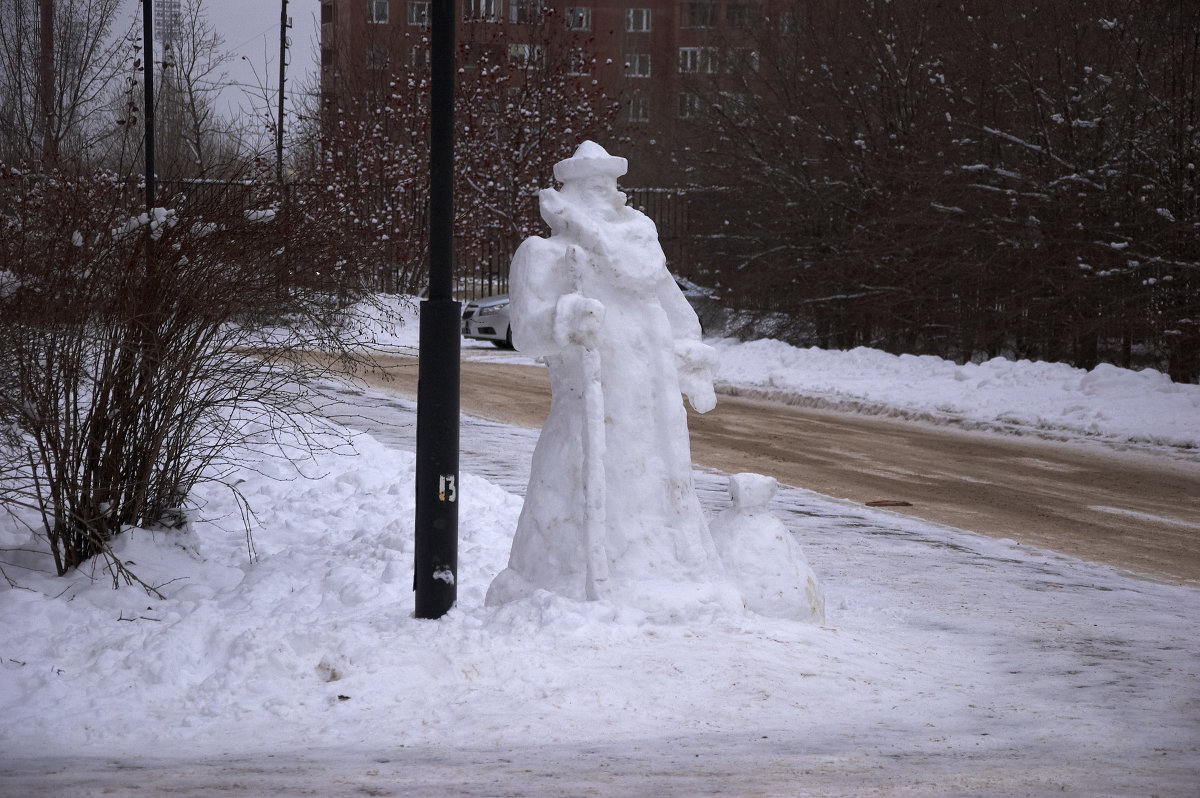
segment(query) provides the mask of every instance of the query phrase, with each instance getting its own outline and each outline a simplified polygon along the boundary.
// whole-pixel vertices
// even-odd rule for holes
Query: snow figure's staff
[[[584,386],[583,394],[585,423],[583,436],[585,520],[584,538],[586,554],[585,596],[589,600],[597,600],[608,577],[608,561],[605,543],[606,515],[606,479],[604,466],[606,450],[605,414],[600,354],[595,344],[581,344],[581,361]],[[583,265],[579,260],[587,254],[579,247],[571,244],[566,251],[566,261],[575,290],[582,293]]]

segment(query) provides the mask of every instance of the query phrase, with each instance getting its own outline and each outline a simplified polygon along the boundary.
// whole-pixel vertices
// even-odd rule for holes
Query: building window
[[[333,50],[329,47],[321,47],[321,67],[326,68],[332,66],[333,62]]]
[[[470,45],[464,52],[465,68],[475,69],[480,68],[487,69],[491,67],[500,65],[505,63],[507,55],[507,47],[501,43],[493,41],[488,43]]]
[[[629,112],[629,122],[649,122],[649,99],[645,96],[640,94],[636,94],[630,99]]]
[[[367,22],[372,23],[383,24],[389,22],[389,4],[388,0],[367,0]]]
[[[681,5],[680,24],[681,28],[710,28],[715,25],[717,4],[713,2],[686,2]]]
[[[567,74],[570,76],[586,76],[590,74],[590,67],[592,60],[590,55],[584,51],[580,50],[575,50],[569,54],[568,69]]]
[[[425,45],[417,45],[410,48],[409,54],[408,65],[410,68],[417,69],[429,68],[431,61],[431,51],[429,47]]]
[[[731,2],[726,5],[726,20],[730,26],[740,28],[750,28],[759,21],[759,7],[755,3]]]
[[[678,103],[679,117],[682,119],[690,119],[699,117],[701,109],[700,97],[693,93],[681,93],[678,97]]]
[[[367,51],[367,67],[371,70],[381,70],[385,68],[388,60],[389,52],[387,46],[372,46]]]
[[[734,74],[744,74],[748,72],[757,72],[759,68],[759,55],[757,51],[749,48],[735,48],[728,53],[727,62],[727,72]]]
[[[592,11],[591,7],[569,7],[566,12],[567,26],[569,30],[588,31],[592,31]]]
[[[685,47],[679,49],[679,72],[691,74],[714,74],[716,70],[717,59],[713,48],[696,47]]]
[[[726,115],[740,125],[745,123],[747,115],[749,95],[744,93],[730,92],[721,92],[719,104],[724,111]]]
[[[626,32],[643,33],[651,31],[651,9],[643,8],[631,8],[626,10],[625,21],[625,28]]]
[[[504,109],[504,103],[499,96],[492,95],[488,97],[479,98],[477,102],[473,103],[473,109],[482,116],[489,118],[494,118],[501,114]]]
[[[630,54],[626,56],[625,65],[625,73],[627,77],[642,78],[650,78],[651,56],[648,54]]]
[[[510,12],[511,22],[518,24],[533,25],[542,23],[543,17],[543,8],[541,0],[510,0]]]
[[[429,0],[409,0],[408,5],[408,25],[419,27],[427,27],[429,23],[430,4]]]
[[[501,0],[464,0],[464,21],[498,22],[501,18]]]
[[[333,8],[331,3],[327,2],[323,2],[321,5],[321,15],[320,19],[322,25],[333,23]]]
[[[524,44],[509,44],[508,49],[509,61],[520,68],[531,69],[540,65],[542,58],[542,47],[538,45]]]

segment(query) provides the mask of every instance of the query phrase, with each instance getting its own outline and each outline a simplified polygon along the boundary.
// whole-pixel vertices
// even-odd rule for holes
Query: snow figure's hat
[[[614,180],[627,172],[628,164],[627,158],[609,155],[603,147],[593,141],[587,140],[580,144],[572,157],[556,163],[553,170],[556,179],[564,183],[568,181],[600,175],[611,176]]]

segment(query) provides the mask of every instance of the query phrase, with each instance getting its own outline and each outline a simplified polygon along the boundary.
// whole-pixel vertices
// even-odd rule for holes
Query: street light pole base
[[[414,582],[417,618],[439,619],[455,604],[457,594],[458,505],[459,491],[460,326],[461,305],[458,301],[430,299],[421,304],[420,326],[416,456],[416,504]]]

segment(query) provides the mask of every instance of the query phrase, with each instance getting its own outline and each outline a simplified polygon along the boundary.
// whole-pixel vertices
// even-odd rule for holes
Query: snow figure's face
[[[625,205],[625,196],[617,190],[616,179],[607,175],[592,175],[575,179],[564,185],[563,191],[575,202],[587,210],[606,218]]]

